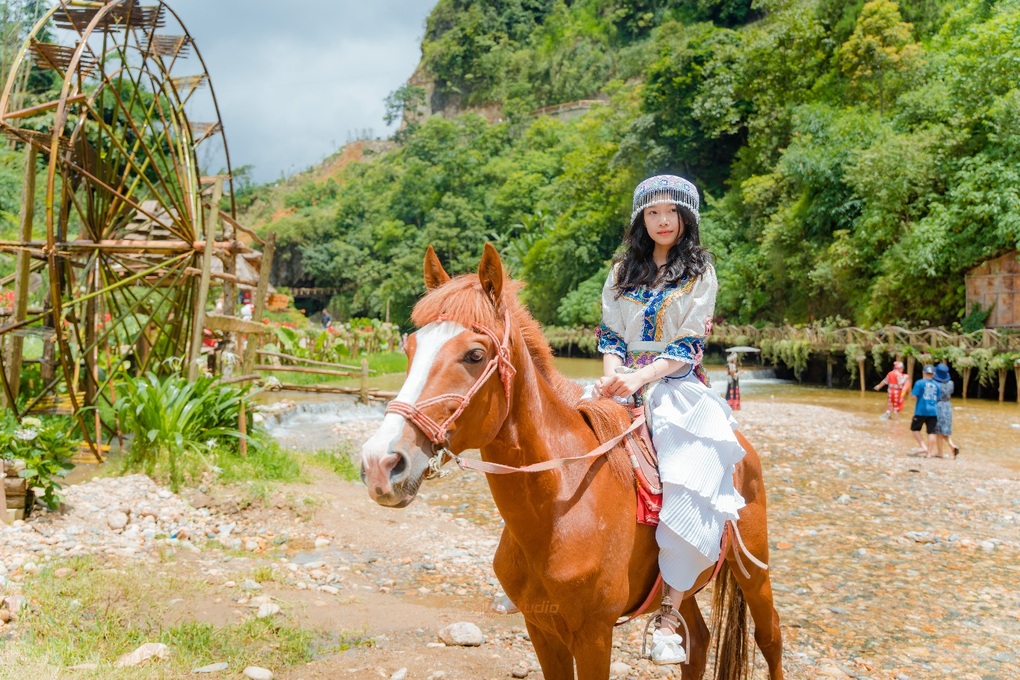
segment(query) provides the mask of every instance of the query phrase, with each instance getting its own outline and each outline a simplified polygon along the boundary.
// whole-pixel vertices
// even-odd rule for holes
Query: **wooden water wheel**
[[[237,241],[230,162],[215,96],[200,52],[175,13],[163,2],[143,6],[138,0],[87,2],[61,0],[31,30],[8,76],[0,102],[0,130],[26,149],[25,191],[19,239],[0,242],[0,251],[16,255],[13,308],[0,323],[0,339],[6,347],[2,397],[18,412],[24,337],[35,335],[44,342],[43,356],[24,360],[39,363],[39,384],[20,412],[73,412],[97,457],[102,437],[104,405],[114,400],[114,378],[126,371],[179,370],[181,361],[195,361],[199,352],[211,257],[217,253],[230,263],[243,248]],[[23,89],[30,69],[54,71],[59,89],[30,99]],[[200,172],[200,159],[217,165],[220,175],[208,178]],[[30,308],[28,290],[33,279],[38,290],[36,308]],[[33,215],[35,194],[44,194],[40,215]],[[194,111],[204,116],[201,123],[189,117]]]

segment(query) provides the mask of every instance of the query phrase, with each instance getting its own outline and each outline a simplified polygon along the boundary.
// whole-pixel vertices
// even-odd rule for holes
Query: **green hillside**
[[[629,214],[630,191],[637,181],[653,173],[674,172],[690,178],[703,189],[703,240],[716,256],[721,285],[717,314],[730,322],[805,322],[838,316],[856,323],[952,324],[964,314],[964,272],[990,257],[1018,248],[1020,234],[1020,2],[920,0],[901,7],[888,0],[865,2],[835,0],[440,0],[427,22],[422,63],[414,79],[390,98],[391,113],[408,123],[391,144],[358,149],[358,155],[257,192],[248,217],[280,235],[281,284],[340,288],[332,306],[343,315],[381,315],[389,302],[395,320],[403,320],[421,291],[421,259],[429,243],[454,273],[475,268],[484,241],[496,243],[516,276],[527,280],[526,299],[541,322],[563,324],[596,322],[598,291]],[[573,116],[537,115],[538,108],[588,99]]]

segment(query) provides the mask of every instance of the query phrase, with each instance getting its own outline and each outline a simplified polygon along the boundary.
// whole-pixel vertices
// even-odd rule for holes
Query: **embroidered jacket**
[[[643,366],[657,359],[670,359],[685,362],[697,370],[700,379],[703,373],[700,369],[706,337],[710,331],[718,284],[713,266],[708,265],[706,271],[697,278],[683,280],[676,285],[651,288],[642,287],[616,296],[616,266],[611,270],[604,286],[602,296],[602,323],[597,332],[599,353],[617,355],[629,366]],[[684,368],[681,372],[685,373],[690,369]]]

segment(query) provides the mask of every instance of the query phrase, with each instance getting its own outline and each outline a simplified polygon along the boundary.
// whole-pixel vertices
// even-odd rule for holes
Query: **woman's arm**
[[[624,398],[630,397],[648,383],[654,382],[681,370],[690,365],[681,361],[660,358],[632,373],[614,373],[610,375],[605,375],[596,382],[596,390],[603,396],[614,396]],[[604,361],[604,369],[609,362]]]

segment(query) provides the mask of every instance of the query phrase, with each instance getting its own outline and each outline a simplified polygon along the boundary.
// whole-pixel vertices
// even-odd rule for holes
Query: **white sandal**
[[[657,665],[668,665],[685,663],[687,659],[683,644],[683,637],[676,633],[668,634],[656,628],[653,632],[651,651],[649,657],[652,662]]]

